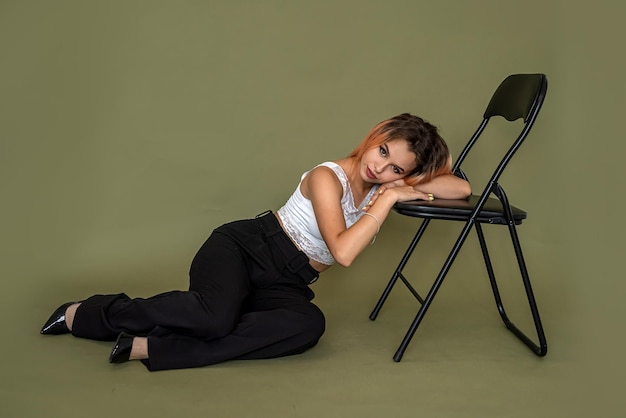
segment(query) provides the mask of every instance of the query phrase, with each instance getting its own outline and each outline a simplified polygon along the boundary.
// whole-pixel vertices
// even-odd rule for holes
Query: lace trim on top
[[[310,200],[304,197],[300,190],[302,181],[310,171],[306,171],[302,176],[297,188],[288,201],[278,212],[287,233],[290,237],[309,258],[326,265],[333,265],[335,261],[320,233]],[[342,185],[343,191],[341,202],[345,222],[348,228],[358,221],[364,213],[361,209],[371,198],[379,186],[375,184],[359,206],[355,205],[351,188],[346,174],[339,164],[331,162],[326,162],[317,166],[324,166],[333,170]]]

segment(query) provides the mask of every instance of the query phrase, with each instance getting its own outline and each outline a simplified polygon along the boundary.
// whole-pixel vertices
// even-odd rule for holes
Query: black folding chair
[[[527,136],[533,125],[543,103],[547,89],[547,77],[543,74],[518,74],[507,77],[495,91],[484,113],[482,122],[461,153],[453,168],[454,174],[467,180],[461,165],[493,116],[501,116],[511,122],[522,117],[524,124],[522,130],[497,166],[483,192],[462,200],[452,200],[436,199],[432,201],[414,201],[395,204],[394,210],[400,214],[423,219],[422,223],[414,237],[370,316],[370,320],[375,320],[398,279],[402,281],[421,305],[417,314],[394,356],[394,361],[399,362],[472,228],[476,230],[491,285],[499,313],[506,327],[531,349],[537,356],[545,356],[547,352],[547,344],[516,229],[527,216],[526,212],[511,205],[503,187],[499,184],[499,180],[507,165]],[[507,225],[509,230],[538,339],[538,345],[509,320],[503,305],[482,228],[482,224]],[[421,297],[402,272],[432,219],[464,221],[465,225],[439,273],[425,298]]]

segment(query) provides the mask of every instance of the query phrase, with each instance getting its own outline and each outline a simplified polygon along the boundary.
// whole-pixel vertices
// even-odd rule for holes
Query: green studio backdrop
[[[623,346],[623,231],[620,214],[623,204],[625,83],[626,60],[622,51],[624,4],[609,0],[580,5],[559,1],[277,1],[0,1],[0,227],[2,328],[23,337],[26,346],[46,350],[36,334],[39,323],[58,302],[92,293],[126,291],[138,297],[185,286],[188,262],[212,229],[222,223],[280,207],[296,186],[300,175],[317,163],[346,156],[376,122],[402,112],[416,113],[439,126],[453,153],[457,153],[478,124],[491,93],[506,75],[519,72],[547,73],[550,90],[534,131],[503,179],[514,201],[531,214],[520,231],[552,351],[545,361],[567,361],[590,382],[584,404],[619,404],[612,385],[625,370],[617,347]],[[317,286],[318,299],[351,289],[373,303],[411,236],[415,221],[391,215],[377,242],[349,271],[336,266]],[[487,288],[463,278],[482,274],[476,242],[469,242],[444,288],[449,299],[461,301],[466,294],[489,297]],[[437,256],[448,249],[453,228],[436,225],[432,244],[420,252],[423,265],[435,269]],[[3,344],[4,358],[15,355],[18,348]],[[369,308],[364,303],[353,316],[365,317]],[[483,176],[480,158],[469,166]],[[479,151],[487,159],[495,150],[486,146]],[[390,357],[396,339],[380,357]],[[498,125],[495,130],[505,135],[508,128]],[[506,237],[495,235],[493,239],[506,244]]]

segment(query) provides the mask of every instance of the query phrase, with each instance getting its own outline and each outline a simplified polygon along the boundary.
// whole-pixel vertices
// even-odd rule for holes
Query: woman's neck
[[[348,157],[344,159],[336,161],[343,169],[348,179],[356,204],[368,193],[372,186],[372,184],[365,182],[360,175],[360,167],[358,159]]]

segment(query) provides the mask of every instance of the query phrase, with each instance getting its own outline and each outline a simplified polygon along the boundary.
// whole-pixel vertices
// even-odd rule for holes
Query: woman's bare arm
[[[445,174],[433,178],[429,182],[416,185],[414,188],[420,192],[433,194],[436,198],[447,199],[462,199],[468,197],[472,192],[470,183],[452,174]]]
[[[430,182],[419,184],[413,187],[417,194],[416,199],[429,200],[429,194],[432,194],[434,198],[445,199],[464,199],[472,193],[470,183],[462,179],[451,174],[446,174],[433,178]],[[393,182],[382,184],[379,190],[382,195],[386,190],[402,187],[411,187],[406,185],[402,179]],[[378,194],[373,197],[373,198],[365,210],[369,211],[381,194]]]
[[[343,192],[342,186],[334,173],[326,167],[318,167],[310,172],[303,182],[303,193],[312,203],[320,232],[336,262],[347,268],[365,248],[369,245],[388,215],[390,210],[397,201],[415,200],[424,197],[423,193],[409,186],[399,186],[392,189],[380,189],[382,193],[377,193],[376,205],[369,208],[368,212],[373,216],[364,216],[348,229],[346,225],[341,204],[341,199]]]

